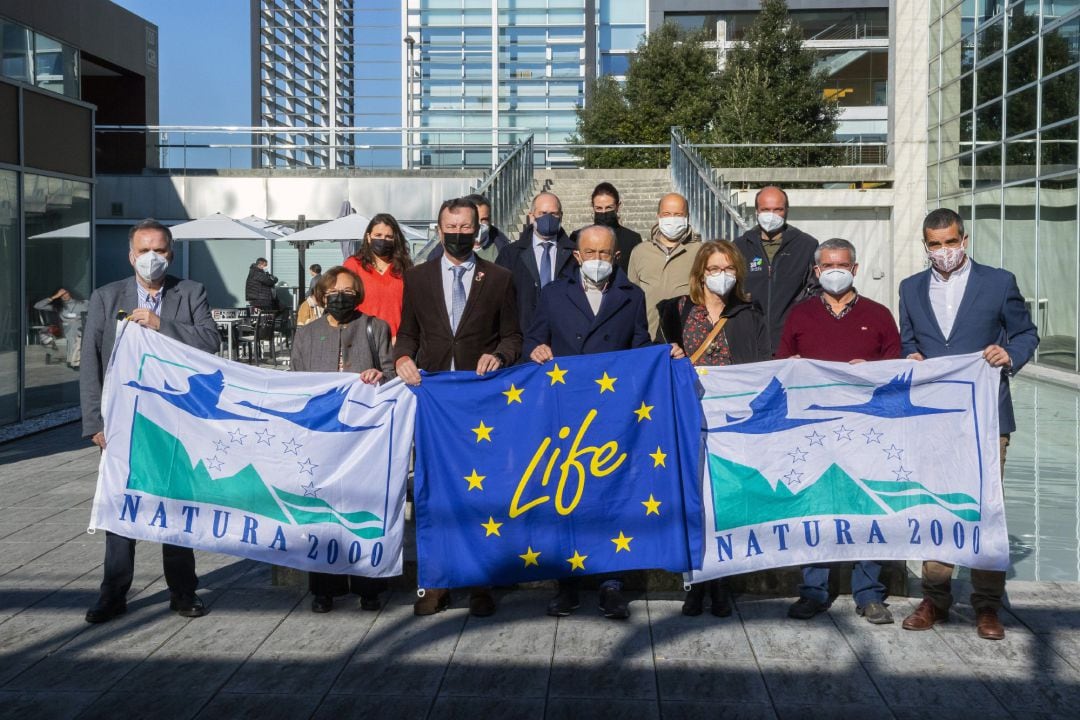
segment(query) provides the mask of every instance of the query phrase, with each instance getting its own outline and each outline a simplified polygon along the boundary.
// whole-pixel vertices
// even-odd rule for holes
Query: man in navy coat
[[[961,216],[948,208],[932,211],[923,222],[923,239],[932,267],[900,282],[900,325],[903,356],[913,360],[980,352],[989,364],[1001,368],[999,399],[1000,452],[1002,476],[1010,432],[1016,430],[1008,381],[1032,356],[1040,340],[1013,273],[976,263],[966,256],[968,241]],[[934,561],[923,562],[922,581],[924,600],[903,623],[904,630],[925,630],[947,619],[952,600],[951,587],[952,565]],[[971,569],[971,603],[976,612],[977,633],[982,639],[1003,640],[1004,629],[997,615],[1005,588],[1005,572]]]
[[[618,256],[616,235],[610,227],[594,225],[579,231],[574,256],[580,266],[547,284],[541,292],[522,352],[540,365],[557,357],[608,352],[644,347],[651,344],[645,310],[644,292],[631,283],[617,263]],[[622,581],[616,578],[607,578],[602,582],[600,592],[600,612],[607,618],[624,619],[629,617],[629,607],[621,595]],[[548,604],[547,613],[553,616],[566,616],[579,606],[579,578],[560,579],[558,595]]]

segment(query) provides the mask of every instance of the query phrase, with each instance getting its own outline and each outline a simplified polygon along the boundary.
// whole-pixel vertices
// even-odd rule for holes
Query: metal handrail
[[[488,173],[484,176],[471,188],[471,192],[485,195],[491,203],[492,218],[506,226],[516,217],[517,212],[527,200],[533,184],[534,164],[534,136],[530,135],[515,147]]]
[[[671,130],[671,174],[674,187],[689,201],[692,227],[699,232],[703,239],[726,239],[731,240],[752,226],[747,216],[748,212],[744,205],[738,202],[737,195],[696,149],[688,144],[680,128],[674,126]]]

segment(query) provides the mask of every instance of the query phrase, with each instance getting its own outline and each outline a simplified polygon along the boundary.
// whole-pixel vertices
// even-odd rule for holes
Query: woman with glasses
[[[657,341],[675,344],[682,348],[695,366],[719,366],[771,360],[771,350],[767,325],[760,307],[749,299],[744,290],[747,269],[745,259],[733,244],[725,240],[714,240],[702,244],[694,259],[689,280],[690,294],[658,303],[660,318]],[[709,590],[712,614],[718,617],[728,617],[732,611],[729,593],[722,578],[692,585],[681,608],[684,615],[696,616],[702,614],[705,591]]]
[[[358,276],[344,267],[336,266],[322,274],[313,295],[325,311],[321,317],[297,329],[291,352],[291,370],[309,372],[340,372],[357,373],[364,383],[377,384],[395,377],[389,326],[384,320],[364,314],[357,309],[364,301],[364,285]],[[314,572],[309,574],[309,589],[313,597],[312,612],[327,613],[333,608],[333,597],[351,592],[360,595],[360,607],[365,610],[379,610],[379,594],[385,587],[385,580]]]
[[[403,232],[394,217],[386,213],[380,213],[372,217],[365,231],[358,252],[345,260],[344,267],[357,275],[366,289],[362,304],[357,309],[363,313],[384,320],[390,327],[391,343],[395,340],[401,320],[403,297],[403,278],[405,271],[413,266]]]

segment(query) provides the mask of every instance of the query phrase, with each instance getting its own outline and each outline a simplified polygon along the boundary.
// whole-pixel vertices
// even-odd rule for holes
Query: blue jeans
[[[883,602],[886,587],[878,580],[882,566],[876,561],[859,561],[854,564],[851,577],[852,595],[857,606],[861,608],[873,602]],[[823,565],[808,565],[802,567],[803,582],[799,587],[799,597],[814,600],[822,604],[827,604],[829,600],[828,582],[830,567]]]

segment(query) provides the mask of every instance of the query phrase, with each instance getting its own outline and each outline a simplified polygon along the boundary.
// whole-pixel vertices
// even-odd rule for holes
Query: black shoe
[[[376,595],[371,597],[361,596],[360,601],[360,609],[366,611],[378,611],[381,607],[381,603],[378,596]]]
[[[706,587],[705,583],[692,584],[685,598],[681,611],[684,616],[698,616],[702,614],[703,610],[703,604]]]
[[[709,582],[709,589],[711,601],[711,614],[717,617],[728,617],[732,615],[733,610],[731,602],[730,594],[723,579],[717,579]]]
[[[311,609],[313,613],[327,613],[331,611],[333,607],[333,598],[328,595],[316,595],[312,597]]]
[[[563,617],[569,615],[580,606],[578,591],[561,587],[558,593],[549,603],[546,612],[548,616]]]
[[[95,624],[106,622],[120,615],[126,613],[127,608],[125,600],[111,602],[100,598],[97,603],[86,612],[85,618],[86,622]]]
[[[189,618],[196,618],[204,616],[207,612],[202,600],[198,596],[193,594],[189,597],[173,596],[170,601],[170,610],[177,612],[178,615]]]
[[[620,590],[612,587],[602,587],[600,591],[600,604],[599,608],[600,612],[604,617],[614,619],[628,619],[630,614],[628,605],[622,596]]]
[[[791,605],[788,610],[788,617],[796,619],[807,620],[812,618],[828,609],[827,605],[810,598],[801,598]]]

